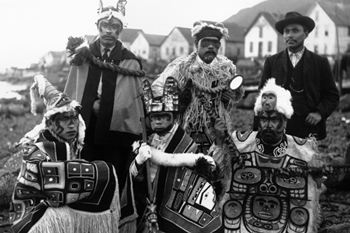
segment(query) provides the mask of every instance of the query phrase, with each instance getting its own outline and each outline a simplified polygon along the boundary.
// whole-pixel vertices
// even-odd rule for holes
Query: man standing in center
[[[228,31],[222,23],[209,24],[205,22],[196,21],[191,31],[193,37],[195,42],[196,51],[187,56],[179,57],[169,64],[156,80],[152,83],[152,87],[156,87],[159,93],[154,93],[158,96],[162,95],[165,80],[169,77],[174,77],[179,83],[179,88],[183,94],[180,98],[187,103],[186,107],[180,121],[180,125],[194,140],[197,144],[199,152],[207,154],[209,148],[215,140],[216,136],[213,130],[214,121],[213,114],[221,118],[225,119],[225,115],[228,114],[233,101],[237,101],[243,96],[243,86],[236,91],[229,90],[228,84],[236,74],[236,68],[232,61],[225,57],[218,54],[221,44],[221,37],[228,38]]]
[[[81,156],[89,161],[96,160],[102,160],[112,163],[116,170],[119,180],[120,187],[123,187],[129,165],[132,160],[129,156],[131,151],[131,146],[134,141],[141,138],[141,128],[140,117],[143,116],[143,107],[141,99],[137,98],[141,87],[143,79],[134,75],[132,71],[140,71],[142,67],[141,63],[132,52],[127,49],[118,39],[123,30],[126,0],[119,0],[116,6],[104,6],[102,0],[100,0],[100,6],[98,10],[98,16],[96,24],[99,32],[99,37],[89,45],[89,49],[94,57],[105,65],[114,65],[128,71],[123,72],[99,66],[96,62],[86,62],[79,66],[72,66],[69,75],[64,92],[74,99],[81,103],[83,109],[81,114],[87,126],[84,149]]]
[[[322,57],[306,49],[304,45],[304,41],[315,26],[315,22],[310,18],[302,15],[297,12],[288,12],[283,20],[279,21],[275,25],[276,30],[283,36],[287,49],[267,58],[265,62],[263,71],[259,86],[260,90],[269,78],[276,78],[276,84],[285,88],[291,92],[294,114],[288,122],[286,133],[303,138],[309,137],[310,134],[314,136],[319,140],[326,138],[326,120],[335,109],[339,102],[339,93],[335,83],[329,63],[326,57]]]

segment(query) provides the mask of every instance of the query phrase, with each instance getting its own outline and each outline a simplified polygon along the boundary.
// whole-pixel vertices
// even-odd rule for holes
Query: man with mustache
[[[143,115],[143,107],[142,102],[138,96],[142,83],[143,78],[134,73],[141,73],[142,66],[141,62],[131,51],[127,49],[119,39],[125,25],[125,8],[126,0],[116,0],[116,5],[103,4],[108,1],[99,0],[100,4],[97,17],[96,25],[99,33],[98,37],[88,46],[90,51],[104,66],[99,66],[93,62],[86,62],[79,66],[72,66],[69,75],[64,92],[82,104],[82,115],[87,127],[86,132],[85,145],[81,156],[89,161],[98,160],[103,160],[112,163],[115,167],[119,178],[120,186],[122,187],[126,177],[128,167],[132,159],[130,156],[132,143],[141,138],[141,126],[140,119]],[[119,70],[114,70],[107,67],[111,64],[117,66]]]
[[[213,158],[217,154],[225,156],[225,164],[218,164],[224,172],[224,195],[220,202],[219,206],[222,210],[222,218],[223,226],[227,232],[257,233],[262,232],[300,233],[317,232],[317,228],[320,222],[320,207],[318,202],[320,194],[324,189],[322,182],[324,178],[309,172],[309,168],[323,168],[324,162],[317,158],[316,141],[309,139],[303,139],[286,134],[287,120],[291,118],[294,112],[291,102],[291,95],[289,91],[275,84],[275,79],[271,78],[260,91],[255,104],[254,112],[258,120],[258,131],[239,131],[229,132],[233,143],[239,153],[234,155],[223,154],[220,147],[213,148]],[[227,130],[224,124],[216,124],[216,130],[221,131]]]
[[[287,48],[284,50],[266,59],[259,86],[259,90],[265,85],[266,81],[272,77],[276,79],[276,84],[282,86],[291,92],[294,111],[292,118],[288,120],[287,133],[293,135],[303,138],[313,136],[320,140],[326,138],[326,120],[336,108],[339,102],[339,93],[335,83],[329,63],[326,57],[322,57],[308,50],[304,45],[304,41],[315,27],[315,22],[310,18],[302,15],[297,12],[288,12],[283,20],[279,21],[275,24],[275,28],[283,37]],[[255,120],[255,130],[257,125]]]
[[[44,99],[46,106],[42,123],[26,134],[19,144],[21,148],[22,166],[15,186],[10,209],[10,219],[14,232],[18,233],[35,232],[39,233],[80,232],[103,232],[107,233],[118,232],[120,213],[118,180],[113,165],[100,160],[91,162],[81,159],[81,154],[85,133],[85,124],[80,114],[81,106],[78,102],[71,99],[64,93],[59,92],[50,82],[41,75],[36,75],[35,81],[30,90],[32,101],[32,112],[36,114],[35,107],[40,97]]]
[[[218,54],[221,44],[220,39],[228,37],[228,31],[222,23],[210,23],[198,21],[195,22],[191,31],[197,51],[192,52],[190,55],[180,57],[171,62],[160,75],[152,84],[153,87],[160,87],[157,95],[161,95],[164,84],[167,77],[173,77],[179,81],[179,87],[183,94],[181,98],[187,103],[181,118],[180,126],[192,137],[197,144],[199,152],[207,154],[209,147],[214,143],[216,136],[213,130],[215,120],[212,113],[216,113],[221,118],[225,118],[225,115],[230,111],[233,102],[237,101],[242,98],[243,92],[243,86],[235,91],[227,89],[228,82],[236,75],[236,68],[232,61],[225,57]]]

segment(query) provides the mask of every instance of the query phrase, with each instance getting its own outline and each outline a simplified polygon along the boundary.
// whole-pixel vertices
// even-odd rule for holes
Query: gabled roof
[[[281,15],[277,13],[264,12],[260,12],[254,19],[245,32],[244,35],[246,35],[255,24],[260,17],[263,16],[269,23],[272,27],[274,30],[275,28],[274,26],[276,22],[283,18],[283,15]]]
[[[180,31],[180,32],[185,38],[188,42],[189,44],[193,44],[194,42],[194,40],[191,35],[191,29],[189,28],[179,27],[175,27],[173,30],[176,28]]]
[[[325,2],[321,1],[323,2],[317,2],[320,6],[327,14],[337,26],[350,26],[350,1],[344,1],[343,3]]]
[[[320,5],[333,21],[336,25],[341,26],[346,26],[350,25],[350,0],[265,0],[252,7],[240,10],[237,14],[233,15],[224,21],[224,25],[225,24],[232,22],[236,23],[242,27],[247,28],[251,26],[252,22],[260,12],[265,12],[276,13],[284,16],[288,12],[293,11],[297,11],[303,15],[307,14],[311,7],[315,5],[316,2],[320,4]]]
[[[160,46],[165,38],[167,37],[162,35],[149,34],[143,33],[143,34],[145,38],[151,46]]]
[[[223,25],[228,29],[229,33],[229,39],[228,37],[227,41],[234,42],[244,42],[244,40],[245,28],[242,27],[234,23],[228,23]]]
[[[119,38],[122,42],[132,42],[138,34],[139,32],[143,32],[142,29],[138,29],[124,28]]]
[[[243,9],[241,10],[236,14],[224,21],[224,25],[225,24],[232,22],[236,23],[242,27],[247,28],[251,25],[252,22],[260,12],[271,12],[281,14],[284,16],[286,12],[293,11],[296,9],[301,7],[308,3],[317,1],[315,0],[266,0],[252,7]]]

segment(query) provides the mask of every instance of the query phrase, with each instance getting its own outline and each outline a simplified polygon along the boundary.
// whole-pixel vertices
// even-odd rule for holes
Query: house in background
[[[276,22],[280,20],[283,16],[279,15],[275,13],[264,12],[260,12],[252,22],[250,26],[247,29],[245,33],[244,53],[246,58],[263,58],[277,53],[285,48],[282,35],[280,35],[277,31],[274,26]]]
[[[140,32],[144,32],[140,29],[138,29],[124,28],[121,34],[120,35],[119,39],[122,41],[126,48],[130,49],[132,43],[139,33]]]
[[[191,28],[175,27],[164,40],[160,48],[160,58],[169,62],[178,57],[183,55],[187,55],[193,52],[194,45],[194,41],[191,35]]]
[[[339,52],[340,53],[345,53],[348,48],[350,44],[350,1],[344,1],[343,3],[339,3],[323,1],[319,1],[308,5],[306,8],[307,9],[306,14],[315,21],[316,25],[313,31],[309,35],[305,42],[305,46],[310,50],[322,55],[335,55]]]
[[[137,34],[136,38],[132,41],[130,45],[130,49],[135,55],[147,60],[149,60],[156,61],[160,59],[160,47],[162,43],[166,36],[161,35],[147,34],[141,31]]]
[[[225,40],[224,46],[221,46],[225,49],[224,52],[225,56],[231,59],[235,59],[244,57],[244,37],[245,29],[234,23],[228,23],[223,25],[228,29],[229,33],[229,38]]]

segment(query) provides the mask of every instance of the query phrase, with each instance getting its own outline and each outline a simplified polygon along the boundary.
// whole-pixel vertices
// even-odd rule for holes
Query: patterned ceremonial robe
[[[243,133],[235,131],[232,135],[233,140],[243,160],[243,166],[231,163],[231,175],[230,180],[225,180],[225,188],[226,192],[223,198],[219,203],[223,210],[222,215],[222,219],[225,232],[246,233],[268,232],[273,233],[312,233],[317,232],[320,211],[319,200],[319,196],[321,192],[313,178],[309,174],[302,173],[286,176],[277,175],[272,169],[287,168],[305,168],[308,161],[312,160],[315,153],[313,149],[314,141],[310,141],[287,135],[286,138],[287,145],[280,146],[278,149],[278,157],[271,156],[261,153],[262,149],[257,142],[257,132],[250,131]]]
[[[216,231],[221,225],[220,215],[216,203],[216,196],[212,184],[193,170],[187,167],[176,167],[176,163],[181,163],[181,161],[170,161],[169,167],[163,166],[158,166],[158,179],[152,183],[158,182],[156,196],[156,210],[158,218],[159,229],[164,232],[185,232],[192,233],[207,232],[207,233]],[[151,137],[151,144],[157,144],[157,147],[168,153],[187,153],[196,151],[196,146],[192,138],[187,135],[182,128],[176,124],[168,137],[166,141],[155,143],[155,133]],[[140,224],[138,232],[145,232],[145,223],[148,211],[144,211],[147,205],[145,202],[147,195],[145,171],[141,169],[138,176],[134,179],[134,187],[138,210],[141,216]]]
[[[80,159],[70,160],[71,148],[67,143],[57,141],[48,130],[40,133],[40,137],[35,143],[24,146],[20,153],[23,158],[21,169],[14,191],[10,211],[10,220],[13,225],[12,227],[15,233],[24,233],[28,232],[35,233],[56,233],[60,232],[71,233],[105,232],[107,233],[118,232],[119,216],[119,191],[117,178],[113,166],[102,161],[88,162]]]

